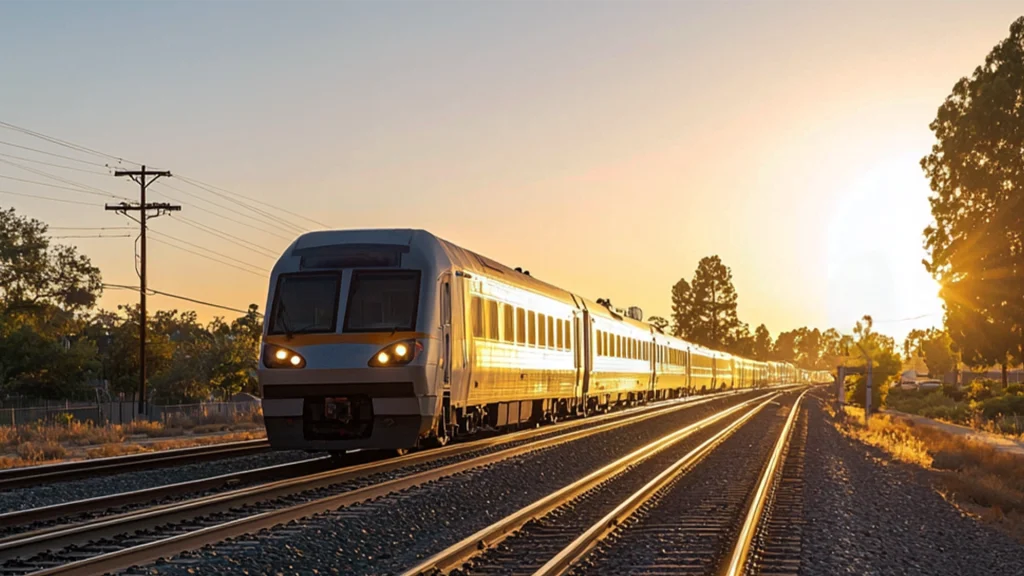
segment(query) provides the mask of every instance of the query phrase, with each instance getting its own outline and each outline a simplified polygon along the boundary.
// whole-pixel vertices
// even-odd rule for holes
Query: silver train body
[[[268,436],[273,448],[339,452],[354,449],[403,449],[434,443],[484,427],[497,428],[602,411],[608,408],[716,390],[831,381],[827,373],[800,370],[790,364],[754,361],[711,350],[662,333],[648,324],[447,242],[423,230],[316,231],[297,238],[275,265],[270,282],[259,374]]]

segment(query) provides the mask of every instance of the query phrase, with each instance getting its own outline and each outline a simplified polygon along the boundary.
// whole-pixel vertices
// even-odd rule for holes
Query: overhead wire
[[[49,187],[57,189],[67,190],[81,193],[130,201],[130,199],[97,189],[90,190],[80,187],[62,186],[51,183],[0,174],[0,178],[31,184]],[[0,162],[4,162],[2,159]]]
[[[243,198],[250,201],[310,222],[324,228],[329,228],[329,226],[316,220],[282,207],[258,200],[224,188],[205,183],[200,180],[179,175],[177,178],[192,185],[216,194],[218,190],[226,194]],[[277,216],[247,205],[247,207],[251,210],[273,217]],[[307,230],[300,226],[296,226],[304,231]],[[239,201],[235,200],[244,206],[245,204]],[[217,194],[223,197],[226,197],[222,194]]]
[[[246,314],[250,312],[249,310],[243,310],[219,304],[212,303],[194,298],[174,294],[157,290],[151,288],[147,288],[147,295],[158,295],[187,301],[205,306]],[[134,286],[115,284],[110,284],[104,283],[103,288],[123,289],[141,292],[140,286]],[[262,317],[263,313],[255,312],[256,315]]]
[[[283,229],[290,228],[290,233],[304,233],[308,230],[291,223],[283,219],[277,218],[273,215],[254,210],[260,217],[248,216],[248,217],[261,222],[280,227]],[[161,182],[161,185],[214,206],[227,210],[232,210],[232,208],[218,203],[211,200],[205,196],[188,191],[165,182]],[[214,192],[207,191],[217,196],[224,198],[241,206],[246,207],[244,204],[226,197],[222,194]],[[247,217],[241,214],[240,216]]]
[[[37,195],[3,190],[0,190],[0,194],[23,197],[35,199],[71,204],[96,207],[94,206],[102,206],[102,204],[80,201],[54,197]]]
[[[97,150],[44,134],[0,120],[0,126],[30,136],[77,151],[111,159],[121,162],[126,162],[130,164],[141,165],[140,163],[125,159],[121,157],[105,153]]]
[[[269,274],[267,270],[261,269],[257,266],[244,262],[239,261],[228,256],[177,238],[158,233],[156,233],[158,237],[149,239],[152,241],[176,248],[177,249],[251,274],[261,277],[267,277]],[[160,237],[165,238],[204,250],[221,257],[210,256],[194,250],[177,245],[170,241],[161,239]],[[153,229],[148,232],[153,235]]]
[[[0,156],[39,164],[59,168],[97,175],[109,176],[111,172],[101,172],[97,170],[93,170],[44,161],[21,156],[3,153],[0,153]]]
[[[246,227],[284,240],[291,241],[294,237],[285,236],[274,231],[255,224],[251,222],[247,222],[213,211],[207,211],[207,213],[217,217]],[[190,202],[184,201],[161,190],[153,191],[163,196],[169,200],[185,205],[190,205]],[[175,190],[179,190],[163,182],[156,182],[160,185]],[[230,208],[222,207],[222,209],[231,210]],[[219,207],[221,205],[213,204]]]
[[[226,254],[217,251],[202,245],[191,242],[166,233],[161,231],[157,231],[149,228],[147,233],[152,234],[173,240],[203,251],[208,252],[216,256],[234,260],[239,264],[247,266],[256,270],[266,270],[257,265],[243,261]]]
[[[108,167],[107,164],[82,159],[55,153],[6,141],[0,140],[0,145],[3,145],[37,153],[57,158],[68,160],[99,167]]]
[[[186,225],[202,231],[208,234],[219,237],[224,240],[264,257],[276,258],[278,255],[260,246],[249,243],[237,236],[211,228],[200,223],[178,215],[172,215],[173,219]]]
[[[67,235],[49,236],[49,238],[56,239],[69,239],[76,238],[74,239],[95,238],[129,238],[132,236],[129,234],[117,235],[108,235],[99,234],[95,235]]]

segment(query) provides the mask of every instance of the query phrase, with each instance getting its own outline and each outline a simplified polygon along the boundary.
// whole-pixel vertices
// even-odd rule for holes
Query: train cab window
[[[489,339],[494,340],[499,340],[499,326],[498,303],[493,300],[488,300],[487,303],[486,317],[487,333]]]
[[[554,348],[555,346],[554,318],[548,315],[547,320],[547,336],[548,346]]]
[[[503,320],[504,324],[503,329],[503,340],[507,342],[514,342],[515,328],[515,321],[514,316],[515,314],[514,307],[506,304],[502,304],[503,312]]]
[[[345,315],[344,332],[390,332],[415,329],[420,289],[420,272],[416,270],[384,271],[357,270],[352,273]]]
[[[536,325],[536,313],[532,311],[528,311],[528,341],[529,345],[533,346],[537,344]]]
[[[546,329],[547,319],[546,315],[542,314],[538,314],[538,332],[537,334],[538,346],[543,347],[547,347]]]
[[[336,325],[341,279],[340,273],[306,273],[281,275],[276,286],[269,328],[269,334],[332,332],[336,331]],[[418,283],[413,297],[418,297]]]
[[[562,349],[564,348],[563,331],[563,325],[560,319],[557,323],[557,348]]]
[[[516,342],[521,345],[526,344],[526,312],[524,309],[516,307]]]

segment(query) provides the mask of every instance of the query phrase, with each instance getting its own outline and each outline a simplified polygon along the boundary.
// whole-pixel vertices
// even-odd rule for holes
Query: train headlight
[[[268,368],[301,368],[305,366],[305,359],[298,353],[288,349],[272,344],[264,344],[264,355],[263,353],[264,365]]]
[[[423,348],[421,344],[414,340],[411,340],[394,343],[377,352],[370,360],[368,364],[372,367],[382,367],[401,366],[407,364],[417,357]]]

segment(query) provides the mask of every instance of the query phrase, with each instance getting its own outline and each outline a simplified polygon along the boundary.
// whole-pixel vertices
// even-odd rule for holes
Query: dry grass
[[[66,456],[67,452],[65,448],[59,444],[54,442],[23,442],[17,446],[17,454],[23,460],[37,463],[52,460],[60,459]]]
[[[908,420],[875,414],[866,428],[863,423],[863,410],[847,407],[845,417],[837,418],[836,425],[841,432],[866,444],[878,447],[899,460],[920,466],[933,472],[945,496],[966,511],[998,526],[1019,539],[1024,540],[1024,457],[996,449],[989,445],[929,427],[915,426]]]
[[[148,451],[145,447],[137,444],[109,444],[90,449],[86,451],[87,458],[100,458],[120,456],[139,453]]]

